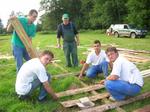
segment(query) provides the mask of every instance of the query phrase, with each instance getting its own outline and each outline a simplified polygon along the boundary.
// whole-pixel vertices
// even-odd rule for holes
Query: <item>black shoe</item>
[[[38,99],[38,102],[43,103],[48,101],[47,97],[42,98],[44,99]]]
[[[27,99],[27,96],[25,95],[18,95],[18,98],[21,100],[23,100]]]

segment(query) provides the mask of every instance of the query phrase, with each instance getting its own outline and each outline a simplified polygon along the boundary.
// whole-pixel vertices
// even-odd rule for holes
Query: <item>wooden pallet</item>
[[[89,101],[94,101],[99,100],[104,98],[109,97],[109,93],[104,93],[100,94],[94,95],[87,97],[91,100]],[[65,107],[69,107],[76,106],[78,102],[79,104],[80,100],[78,99],[74,99],[76,100],[72,100],[61,102],[61,104]]]
[[[94,90],[98,90],[99,89],[104,88],[104,86],[99,84],[95,84],[97,85],[94,85],[82,88],[74,89],[73,90],[69,90],[62,92],[57,93],[55,94],[59,97],[62,97],[67,96],[74,95],[87,92]]]
[[[38,54],[35,49],[34,49],[30,40],[23,27],[20,22],[17,18],[12,18],[10,21],[10,22],[17,33],[19,37],[24,45],[31,58],[39,57],[38,56]]]
[[[134,112],[150,112],[150,104],[148,105],[147,105],[143,107],[133,111]]]
[[[131,98],[127,100],[115,102],[102,105],[87,109],[79,111],[77,112],[101,112],[116,108],[116,107],[124,105],[137,101],[148,98],[150,98],[150,92],[145,92],[147,93],[144,93],[138,96]]]
[[[101,100],[101,101],[106,104],[104,104],[107,109],[106,110],[107,110],[109,109],[107,108],[111,105],[111,104],[115,106],[116,107],[113,107],[109,108],[110,110],[111,109],[115,108],[117,112],[126,112],[125,110],[119,107],[120,106],[133,102],[136,101],[146,98],[147,98],[148,95],[148,98],[150,93],[146,93],[136,97],[134,97],[129,100],[121,101],[121,105],[120,105],[120,101],[119,103],[117,102],[113,103],[109,100],[106,98],[109,97],[109,93],[96,93],[98,92],[94,91],[102,88],[97,88],[97,86],[100,84],[96,85],[93,85],[93,87],[86,84],[80,80],[82,86],[84,86],[83,88],[79,88],[74,90],[70,90],[58,93],[57,95],[60,95],[60,97],[73,95],[86,92],[91,92],[92,94],[93,95],[87,97],[92,101]],[[79,104],[80,100],[81,99],[73,99],[75,100],[71,100],[60,102],[63,107],[69,107],[76,106],[78,102]],[[142,76],[145,77],[146,77],[150,76],[150,69],[142,71],[141,72]],[[73,74],[69,73],[69,74],[62,75],[58,75],[57,78],[60,78],[65,77],[70,75],[77,76],[77,73]],[[93,111],[94,110],[91,111],[87,110],[87,112],[98,112],[100,112],[95,110]],[[77,77],[75,78],[79,80]],[[105,109],[103,110],[105,111]],[[82,111],[84,112],[84,110]],[[95,88],[96,87],[96,90]]]

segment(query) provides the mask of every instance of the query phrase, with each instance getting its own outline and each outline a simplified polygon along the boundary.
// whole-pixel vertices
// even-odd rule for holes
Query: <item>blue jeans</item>
[[[23,64],[23,57],[26,61],[30,60],[30,58],[25,48],[19,47],[15,45],[13,45],[13,54],[15,58],[16,61],[16,65],[17,73]]]
[[[141,87],[139,85],[135,84],[131,84],[125,81],[119,80],[106,80],[105,83],[105,87],[107,90],[113,97],[114,98],[117,100],[122,100],[126,98],[128,96],[133,96],[139,93],[141,89]]]
[[[48,94],[43,85],[38,78],[36,79],[32,82],[32,86],[31,89],[27,95],[31,95],[35,89],[38,89],[36,88],[40,87],[40,92],[39,93],[38,100],[40,100],[44,99],[47,95]],[[49,84],[50,82],[50,74],[47,73],[48,79]]]
[[[97,77],[95,76],[99,73],[103,73],[106,78],[108,75],[108,62],[107,61],[103,61],[101,64],[97,65],[92,65],[92,66],[88,68],[86,75],[87,77],[92,78]]]

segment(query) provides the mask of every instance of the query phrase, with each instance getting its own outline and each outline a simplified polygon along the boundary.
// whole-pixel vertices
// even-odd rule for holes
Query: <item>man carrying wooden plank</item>
[[[18,35],[14,29],[11,42],[12,44],[13,50],[13,54],[15,58],[16,62],[16,64],[17,72],[18,72],[23,63],[23,57],[26,61],[30,59],[30,57],[25,47],[25,46]],[[32,9],[31,11],[30,9],[28,16],[26,17],[18,17],[18,19],[23,27],[23,29],[24,29],[26,33],[29,38],[28,40],[31,41],[28,43],[31,43],[32,39],[35,35],[36,31],[36,28],[34,24],[33,23],[36,19],[38,15],[38,12],[36,10]],[[13,27],[11,23],[9,23],[7,29],[8,33],[9,32],[13,30]],[[16,18],[15,16],[11,16],[10,19]],[[15,26],[18,27],[20,26]]]
[[[115,100],[123,100],[127,98],[135,95],[139,93],[140,92],[143,85],[144,84],[142,76],[140,73],[140,72],[136,66],[134,64],[123,57],[119,56],[117,49],[114,47],[108,47],[106,51],[106,53],[111,63],[112,61],[113,63],[113,68],[109,76],[105,78],[107,79],[100,82],[101,84],[104,83],[105,83],[105,87],[112,96],[110,99]]]

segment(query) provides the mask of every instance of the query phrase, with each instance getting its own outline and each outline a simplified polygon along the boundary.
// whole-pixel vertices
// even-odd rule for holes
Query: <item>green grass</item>
[[[65,112],[77,112],[76,108],[72,107],[74,108],[64,109],[59,103],[59,101],[69,100],[70,99],[74,99],[89,95],[89,93],[76,95],[62,98],[57,101],[53,101],[49,96],[49,101],[43,104],[38,102],[37,100],[38,90],[34,93],[30,99],[26,101],[22,101],[18,100],[15,93],[15,89],[14,84],[15,86],[16,72],[15,63],[14,59],[0,59],[0,112],[52,112],[52,110],[59,109],[64,111]],[[104,34],[102,34],[99,32],[90,32],[92,31],[86,32],[87,31],[80,33],[80,45],[84,47],[85,48],[78,48],[78,52],[79,60],[86,59],[86,55],[82,54],[83,52],[87,51],[87,47],[93,46],[92,45],[93,41],[97,39],[99,39],[103,45],[104,44],[110,45],[112,44],[122,48],[126,48],[136,50],[143,50],[150,51],[150,36],[145,37],[147,38],[138,39],[124,38],[126,37],[121,38],[117,38],[109,37]],[[65,65],[64,55],[62,49],[57,49],[50,46],[56,46],[56,35],[52,33],[53,34],[44,34],[44,35],[39,33],[36,36],[33,40],[33,45],[41,50],[49,49],[49,50],[53,51],[55,55],[55,59],[58,59],[62,61],[57,63],[65,70],[61,69],[52,65],[47,66],[47,70],[52,76],[55,75],[62,74],[66,73],[66,71],[69,73],[74,72],[78,72],[81,68],[81,64],[79,67],[73,68],[67,68],[63,65]],[[53,79],[51,83],[52,86],[56,92],[64,91],[73,87],[77,88],[82,86],[81,85],[79,81],[76,77],[72,76],[69,77]],[[0,36],[0,55],[5,55],[7,54],[12,55],[11,46],[11,36],[9,35],[7,36]],[[141,107],[145,105],[150,104],[150,100],[146,99],[146,100],[141,101],[124,106],[123,107],[127,112],[131,112],[135,109]],[[149,77],[145,79],[144,78],[145,84],[142,90],[142,93],[149,91],[150,91],[150,77]],[[138,66],[140,70],[149,69],[150,67],[150,62],[146,62],[148,63],[138,63],[137,66]],[[88,84],[95,83],[104,77],[97,77],[97,78],[90,80],[88,78],[84,78],[83,81]],[[103,91],[97,91],[100,93],[105,90],[101,90]],[[116,110],[111,110],[111,112],[113,112]],[[150,56],[150,54],[147,54],[147,56]]]

